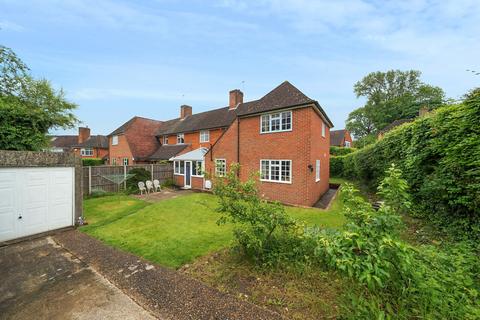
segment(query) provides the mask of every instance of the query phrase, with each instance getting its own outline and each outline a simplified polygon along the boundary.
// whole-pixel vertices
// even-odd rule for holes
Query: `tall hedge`
[[[353,152],[357,149],[353,148],[341,147],[335,146],[331,146],[330,149],[330,155],[335,156],[340,156],[348,154]]]
[[[445,106],[425,117],[420,118],[413,122],[402,126],[386,134],[382,140],[350,154],[340,157],[343,163],[335,167],[342,167],[341,175],[348,178],[360,179],[367,183],[375,185],[379,182],[386,168],[393,162],[401,168],[405,177],[409,183],[414,200],[420,212],[433,218],[440,218],[451,227],[459,227],[463,230],[473,231],[480,235],[480,94],[476,93],[461,104]]]
[[[95,166],[104,165],[104,160],[103,160],[100,158],[83,158],[82,161],[83,166]]]

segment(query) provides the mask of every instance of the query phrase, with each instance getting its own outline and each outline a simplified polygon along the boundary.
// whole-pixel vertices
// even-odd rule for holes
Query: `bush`
[[[102,189],[93,189],[91,192],[91,194],[86,196],[86,198],[96,198],[113,195],[113,193],[108,192]]]
[[[384,170],[393,162],[398,164],[411,188],[412,199],[420,214],[434,220],[438,221],[451,230],[458,230],[457,234],[467,233],[479,237],[480,232],[480,165],[480,93],[474,93],[461,104],[445,106],[436,110],[433,114],[418,119],[412,123],[406,124],[387,133],[383,139],[355,152],[336,159],[343,159],[343,169],[341,173],[342,177],[357,179],[374,186],[382,179]],[[335,174],[341,165],[335,164]]]
[[[378,211],[373,210],[370,204],[356,194],[356,190],[350,185],[346,184],[343,189],[344,205],[344,214],[347,219],[347,223],[343,231],[324,231],[312,236],[317,242],[315,253],[319,260],[332,269],[354,280],[358,287],[352,290],[349,302],[343,305],[344,316],[354,319],[388,319],[392,318],[411,319],[477,319],[480,315],[480,301],[478,297],[478,275],[480,262],[474,249],[465,243],[450,246],[442,249],[432,246],[423,246],[417,249],[404,242],[400,237],[400,230],[404,226],[399,212],[407,212],[410,206],[407,182],[401,178],[401,171],[392,165],[386,172],[387,177],[383,180],[379,188],[379,195],[383,198],[384,202]]]
[[[247,182],[241,182],[238,176],[239,165],[233,165],[225,178],[216,178],[213,191],[219,198],[219,205],[218,210],[222,215],[217,224],[234,223],[234,234],[238,246],[247,257],[267,266],[273,266],[286,259],[296,261],[288,257],[298,253],[299,243],[298,239],[292,236],[297,228],[295,221],[286,213],[284,206],[277,202],[268,202],[259,197],[255,180],[251,177]]]
[[[138,184],[138,182],[144,182],[148,180],[151,180],[151,173],[145,169],[143,168],[134,168],[130,170],[129,170],[128,174],[133,174],[133,176],[127,179],[126,184],[127,189],[126,190],[127,193],[139,193]]]
[[[104,165],[104,160],[103,160],[100,158],[83,158],[82,161],[82,165],[85,166],[95,166]]]
[[[343,175],[343,170],[344,170],[343,166],[344,160],[344,156],[331,156],[330,159],[330,176],[333,177],[339,177]]]
[[[334,146],[331,146],[330,149],[330,155],[335,156],[340,156],[348,154],[353,152],[357,149],[353,148],[350,148]]]

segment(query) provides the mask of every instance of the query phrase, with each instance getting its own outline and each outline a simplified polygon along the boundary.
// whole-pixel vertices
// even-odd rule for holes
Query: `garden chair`
[[[138,181],[138,187],[140,191],[141,196],[142,195],[144,191],[146,193],[147,193],[147,189],[145,187],[145,183],[140,181],[139,183]]]
[[[153,192],[154,188],[153,187],[153,183],[149,180],[146,181],[146,185],[147,191],[148,193]]]
[[[161,188],[159,180],[155,179],[154,181],[153,179],[154,188],[155,193],[157,190],[161,192]]]

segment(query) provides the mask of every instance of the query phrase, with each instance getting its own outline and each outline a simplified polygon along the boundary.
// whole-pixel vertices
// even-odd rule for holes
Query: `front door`
[[[191,188],[191,165],[192,165],[191,161],[185,161],[185,180],[184,187],[187,188]]]

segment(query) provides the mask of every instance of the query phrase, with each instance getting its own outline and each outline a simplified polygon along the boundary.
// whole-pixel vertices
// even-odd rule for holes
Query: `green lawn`
[[[227,246],[231,243],[232,239],[231,225],[218,226],[216,222],[220,215],[215,211],[216,203],[215,196],[203,193],[198,193],[161,201],[153,204],[127,196],[110,196],[84,200],[84,214],[89,225],[80,228],[80,230],[113,246],[128,251],[152,261],[168,267],[177,268],[199,257]],[[309,225],[339,228],[344,222],[344,218],[340,215],[341,199],[337,199],[329,211],[291,207],[286,207],[288,212],[295,218]]]

